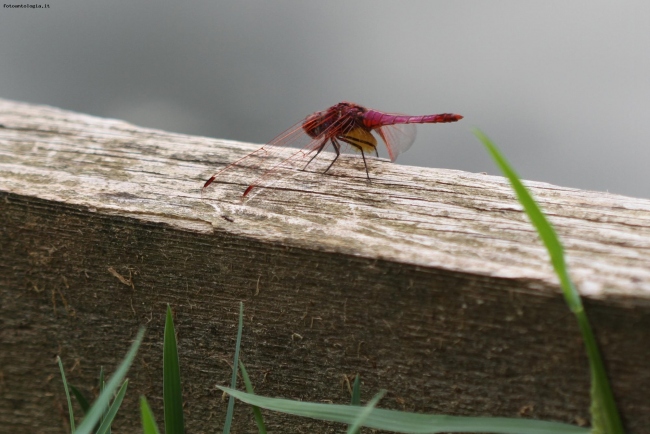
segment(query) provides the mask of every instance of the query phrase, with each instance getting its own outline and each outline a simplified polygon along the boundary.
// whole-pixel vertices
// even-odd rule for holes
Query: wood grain
[[[20,432],[63,432],[65,402],[53,359],[60,353],[74,383],[90,390],[101,364],[111,370],[126,351],[139,325],[148,325],[147,340],[131,373],[132,387],[118,423],[121,432],[138,432],[137,395],[145,392],[161,418],[161,347],[165,303],[171,303],[176,315],[187,408],[188,432],[211,432],[221,427],[226,406],[214,385],[228,383],[239,300],[244,301],[246,311],[243,356],[260,394],[347,403],[345,376],[361,372],[365,399],[382,387],[389,390],[384,407],[454,414],[534,417],[576,423],[588,420],[589,373],[578,330],[562,299],[546,253],[504,178],[451,170],[405,167],[377,159],[368,160],[372,182],[368,183],[359,157],[342,157],[327,176],[316,172],[293,172],[269,188],[255,190],[245,203],[239,197],[256,176],[255,168],[243,168],[220,176],[202,197],[200,187],[217,169],[257,148],[253,145],[170,133],[47,107],[0,100],[0,192],[2,319],[0,362],[0,424]],[[613,386],[629,432],[649,432],[650,345],[650,201],[526,181],[566,245],[571,273],[583,296],[611,373]],[[268,414],[269,422],[276,432],[327,432],[341,427]],[[255,429],[249,410],[240,405],[236,420],[241,432]]]

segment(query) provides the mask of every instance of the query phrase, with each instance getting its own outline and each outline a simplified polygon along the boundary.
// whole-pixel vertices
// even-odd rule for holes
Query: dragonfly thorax
[[[360,124],[362,116],[366,109],[356,104],[348,102],[341,102],[324,111],[315,112],[306,118],[302,125],[303,129],[310,137],[315,138],[319,137],[324,134],[328,136],[328,131],[336,130],[337,133],[344,134],[354,129]]]

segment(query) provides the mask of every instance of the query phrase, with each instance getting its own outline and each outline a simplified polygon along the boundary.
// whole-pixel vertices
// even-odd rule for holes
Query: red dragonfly
[[[272,181],[280,178],[282,172],[299,169],[301,165],[303,170],[325,149],[331,145],[336,155],[323,173],[328,171],[343,151],[350,149],[361,153],[368,180],[370,179],[365,153],[370,152],[378,156],[377,147],[377,138],[381,139],[386,147],[391,161],[395,161],[398,155],[408,149],[415,140],[415,124],[428,123],[447,123],[459,121],[463,116],[451,113],[417,116],[411,116],[399,114],[392,114],[366,108],[350,102],[341,102],[323,111],[316,112],[279,135],[261,148],[241,158],[215,173],[203,186],[202,192],[221,174],[235,167],[241,167],[246,160],[252,160],[256,157],[262,157],[266,160],[271,161],[270,165],[243,193],[242,200],[255,188],[269,185]],[[299,148],[294,152],[277,162],[276,158],[281,154],[281,149],[287,147]]]

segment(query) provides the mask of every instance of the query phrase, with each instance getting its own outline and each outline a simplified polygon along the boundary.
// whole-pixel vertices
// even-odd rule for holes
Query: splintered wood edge
[[[488,276],[526,280],[528,288],[558,286],[544,249],[504,178],[452,170],[400,166],[380,159],[369,160],[372,181],[368,184],[359,158],[341,157],[327,176],[315,171],[293,171],[267,189],[256,189],[244,203],[240,196],[255,177],[255,170],[247,167],[222,174],[202,196],[201,185],[217,170],[260,146],[173,133],[137,127],[122,121],[100,118],[48,107],[0,100],[0,188],[6,192],[84,207],[89,211],[163,223],[184,230],[208,234],[217,231],[277,244]],[[566,248],[571,272],[583,296],[648,303],[650,290],[650,201],[599,192],[586,191],[530,181],[526,182],[556,228]]]

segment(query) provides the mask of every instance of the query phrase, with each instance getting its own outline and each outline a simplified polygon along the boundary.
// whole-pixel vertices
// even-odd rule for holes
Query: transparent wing
[[[416,128],[415,124],[410,123],[408,124],[398,124],[381,126],[375,129],[375,130],[385,144],[391,161],[393,162],[397,159],[398,155],[408,150],[415,141],[416,133]]]
[[[331,146],[329,139],[340,127],[340,122],[332,122],[332,116],[324,116],[319,122],[330,127],[323,128],[321,133],[313,139],[303,129],[304,120],[294,125],[257,150],[244,156],[215,173],[203,186],[203,193],[208,186],[237,168],[245,168],[249,174],[252,169],[257,176],[245,191],[243,196],[247,195],[253,188],[268,186],[293,171],[302,169],[321,151]]]

